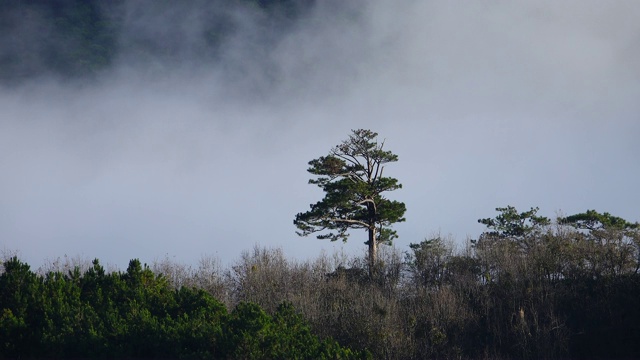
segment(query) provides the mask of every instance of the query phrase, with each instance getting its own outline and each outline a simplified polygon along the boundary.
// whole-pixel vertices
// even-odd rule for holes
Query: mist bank
[[[128,2],[3,2],[2,6],[20,9],[0,12],[11,31],[0,31],[3,80],[0,92],[0,240],[7,249],[19,249],[29,263],[64,254],[86,256],[101,254],[104,262],[125,266],[132,256],[148,261],[169,254],[194,264],[203,252],[229,259],[255,244],[281,246],[292,256],[309,259],[324,250],[361,253],[366,234],[354,232],[346,245],[296,237],[293,216],[321,198],[318,189],[308,185],[307,161],[324,155],[352,129],[370,129],[379,133],[389,150],[399,155],[399,161],[384,171],[404,185],[394,196],[407,205],[406,223],[397,224],[399,250],[435,232],[450,233],[460,242],[477,236],[482,230],[476,220],[498,205],[541,206],[547,216],[596,208],[637,222],[640,193],[636,191],[640,168],[635,166],[639,143],[640,52],[635,44],[640,32],[640,5],[622,1],[605,4],[595,1],[467,4],[411,1],[396,3],[381,1],[343,1],[297,2],[292,11],[286,9],[294,2]]]

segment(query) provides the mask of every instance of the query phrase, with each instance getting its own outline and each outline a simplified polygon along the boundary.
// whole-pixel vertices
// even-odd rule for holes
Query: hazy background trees
[[[234,15],[241,11],[252,16],[255,26],[272,35],[263,39],[265,47],[285,30],[290,27],[311,8],[314,0],[293,1],[289,0],[253,0],[211,1],[191,0],[181,2],[179,9],[170,3],[159,3],[155,1],[140,1],[135,4],[122,0],[111,1],[81,0],[32,0],[28,1],[4,1],[0,3],[0,82],[18,83],[28,79],[44,75],[54,76],[65,79],[77,79],[94,76],[123,60],[149,69],[185,62],[189,64],[220,61],[224,56],[223,51],[228,40],[242,32],[245,25]],[[175,30],[187,25],[202,24],[198,31],[189,33],[187,37]]]

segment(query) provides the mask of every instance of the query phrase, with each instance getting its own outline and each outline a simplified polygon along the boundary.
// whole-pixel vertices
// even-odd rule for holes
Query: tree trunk
[[[369,238],[368,242],[369,250],[368,248],[369,262],[369,276],[372,278],[374,275],[377,258],[377,241],[376,230],[375,226],[368,228],[368,232]]]

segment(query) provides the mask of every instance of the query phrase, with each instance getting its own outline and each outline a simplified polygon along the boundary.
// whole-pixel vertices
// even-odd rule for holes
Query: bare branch
[[[360,201],[356,204],[361,205],[365,203],[371,203],[373,205],[374,209],[374,210],[377,214],[377,206],[375,202],[371,199],[365,199]]]
[[[361,167],[363,166],[361,164],[355,156],[343,153],[338,153],[334,148],[331,153],[332,155],[350,163],[356,166]]]
[[[369,224],[365,222],[358,220],[349,219],[333,218],[328,218],[327,220],[331,221],[347,223],[352,224],[360,225],[366,228],[370,227],[369,226]]]

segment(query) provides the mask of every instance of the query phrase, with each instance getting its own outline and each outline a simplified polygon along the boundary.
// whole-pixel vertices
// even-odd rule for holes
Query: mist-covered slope
[[[211,1],[195,0],[175,2],[160,1],[35,0],[31,1],[3,1],[0,5],[0,81],[18,83],[44,74],[65,78],[76,78],[96,75],[124,62],[143,68],[175,67],[199,65],[230,60],[228,55],[236,39],[246,37],[245,45],[257,55],[274,46],[286,31],[307,15],[313,6],[314,0],[295,1],[289,0],[237,0]],[[237,70],[242,68],[242,64],[236,61]]]

